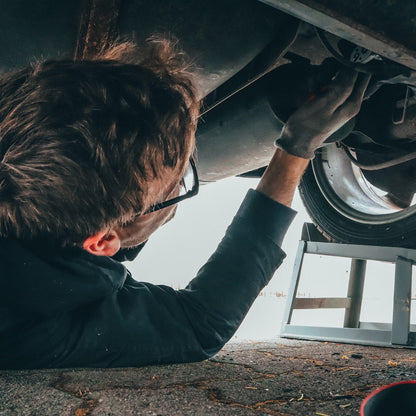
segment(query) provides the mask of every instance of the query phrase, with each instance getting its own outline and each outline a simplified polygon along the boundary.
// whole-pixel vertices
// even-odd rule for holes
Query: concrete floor
[[[318,342],[279,340],[273,343],[252,343],[230,344],[213,359],[200,363],[120,369],[79,369],[23,371],[0,371],[0,416],[59,416],[180,415],[316,415],[321,416],[358,415],[361,401],[371,392],[382,385],[404,380],[416,379],[416,350],[372,347]]]

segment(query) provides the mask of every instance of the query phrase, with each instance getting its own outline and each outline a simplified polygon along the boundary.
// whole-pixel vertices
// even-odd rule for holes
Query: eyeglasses
[[[154,212],[175,204],[179,203],[179,202],[194,196],[198,194],[199,188],[199,181],[196,166],[193,158],[191,156],[189,165],[179,185],[179,195],[173,198],[163,202],[153,205],[149,209],[142,213],[137,214],[136,217]]]

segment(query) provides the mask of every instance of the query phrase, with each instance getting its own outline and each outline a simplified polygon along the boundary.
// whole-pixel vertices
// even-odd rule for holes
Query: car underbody
[[[47,58],[61,58],[88,59],[104,46],[118,38],[131,39],[139,43],[155,33],[174,36],[194,63],[198,91],[204,102],[197,135],[198,167],[202,181],[209,183],[232,175],[257,176],[261,174],[274,151],[274,142],[290,114],[312,95],[318,93],[342,67],[349,67],[363,73],[372,73],[372,79],[359,115],[328,139],[325,146],[318,151],[300,186],[301,196],[311,217],[326,237],[335,241],[412,247],[416,245],[416,80],[416,5],[413,0],[366,1],[294,0],[237,0],[202,2],[187,0],[171,0],[160,2],[145,0],[82,0],[71,2],[55,2],[48,0],[36,3],[22,0],[3,4],[1,63],[3,72],[26,65],[34,59]]]

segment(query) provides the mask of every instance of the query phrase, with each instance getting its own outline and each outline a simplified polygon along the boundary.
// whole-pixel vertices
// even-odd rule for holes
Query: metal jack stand
[[[404,248],[342,244],[325,242],[312,223],[305,223],[303,228],[302,235],[295,261],[293,274],[288,296],[281,334],[282,337],[304,339],[351,343],[368,345],[391,346],[405,346],[416,349],[416,332],[411,332],[410,321],[410,313],[412,270],[412,265],[416,263],[416,249],[408,249]],[[347,298],[296,298],[301,272],[305,253],[352,258],[349,282]],[[359,321],[367,260],[372,260],[395,263],[395,274],[393,315],[391,324],[365,323]],[[339,328],[291,325],[293,309],[317,309],[320,308],[345,308],[344,326]]]

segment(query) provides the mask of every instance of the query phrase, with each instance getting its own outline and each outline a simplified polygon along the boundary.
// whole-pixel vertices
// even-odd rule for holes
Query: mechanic
[[[216,354],[235,332],[258,294],[269,281],[285,256],[279,246],[296,212],[289,208],[296,188],[309,161],[327,137],[358,113],[368,79],[351,72],[339,73],[326,91],[309,101],[291,116],[277,141],[277,149],[256,190],[250,190],[216,251],[184,290],[135,281],[121,261],[133,259],[154,231],[173,217],[178,202],[197,193],[197,179],[193,156],[199,103],[185,59],[168,42],[159,40],[149,42],[147,55],[129,43],[116,44],[92,61],[45,61],[3,76],[0,82],[0,368],[93,367],[112,367],[199,361]]]

